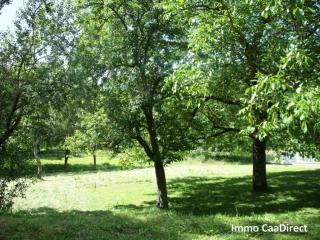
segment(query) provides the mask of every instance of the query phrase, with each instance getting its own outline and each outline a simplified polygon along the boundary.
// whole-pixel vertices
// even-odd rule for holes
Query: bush
[[[14,199],[18,197],[24,197],[26,187],[28,186],[26,179],[21,179],[17,180],[8,178],[4,178],[0,179],[0,213],[2,213],[7,212],[11,210],[14,202]]]
[[[0,149],[0,209],[0,213],[7,212],[12,208],[15,198],[19,197],[23,197],[26,189],[28,185],[27,180],[23,177],[29,174],[31,169],[30,166],[31,160],[32,158],[31,151],[16,144],[15,141],[10,142],[4,147]]]

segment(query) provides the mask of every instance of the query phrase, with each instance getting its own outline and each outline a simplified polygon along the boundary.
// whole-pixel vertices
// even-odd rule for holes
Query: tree
[[[0,113],[0,149],[4,147],[9,138],[16,132],[18,128],[22,128],[32,136],[33,148],[36,157],[40,163],[37,152],[37,146],[45,140],[50,144],[56,144],[61,143],[61,133],[61,127],[54,128],[49,126],[52,122],[57,126],[66,123],[65,134],[73,130],[72,126],[77,119],[71,113],[77,110],[72,103],[82,101],[74,96],[81,95],[78,85],[81,80],[72,64],[72,52],[75,40],[77,36],[76,32],[77,24],[64,25],[65,21],[73,22],[72,14],[67,16],[66,12],[71,13],[70,5],[51,1],[35,0],[30,0],[19,13],[15,25],[15,34],[3,33],[1,38],[0,83]],[[63,120],[57,124],[57,112],[62,109],[66,110]],[[49,129],[58,136],[51,136],[50,141],[48,141]]]
[[[275,75],[280,71],[283,60],[287,55],[287,51],[294,49],[292,39],[296,39],[295,28],[298,21],[291,17],[292,12],[295,11],[295,3],[284,3],[279,5],[280,0],[273,3],[267,1],[221,1],[182,1],[177,5],[175,1],[171,2],[171,9],[178,7],[180,11],[186,13],[193,25],[190,31],[192,40],[191,47],[192,54],[190,54],[188,62],[176,72],[176,84],[180,90],[192,97],[202,108],[196,107],[198,113],[205,112],[209,109],[203,106],[212,106],[209,111],[213,116],[221,114],[220,108],[232,113],[240,112],[240,116],[229,114],[230,118],[215,118],[213,123],[215,130],[221,129],[221,134],[228,132],[239,132],[250,137],[252,141],[253,173],[253,190],[258,191],[266,191],[268,188],[266,176],[266,153],[267,145],[278,130],[265,131],[267,119],[273,116],[272,109],[278,108],[277,101],[274,101],[274,95],[270,92],[266,93],[265,85],[275,88],[274,82],[269,77]],[[305,5],[306,12],[316,12],[317,6],[314,2],[306,3],[298,1],[297,5]],[[305,27],[314,34],[317,29],[312,21],[306,21]]]
[[[250,90],[249,94],[255,96],[256,102],[264,103],[267,101],[274,103],[268,110],[268,116],[262,124],[261,131],[268,133],[275,131],[284,130],[288,132],[293,141],[291,141],[290,148],[303,153],[314,155],[316,154],[315,148],[319,148],[319,98],[320,94],[319,85],[320,81],[319,68],[319,24],[316,22],[320,14],[319,7],[316,1],[297,1],[297,3],[288,3],[280,1],[273,3],[269,3],[263,13],[264,16],[268,16],[286,24],[276,26],[279,30],[286,31],[288,36],[287,43],[287,47],[279,59],[278,70],[268,75],[263,73],[259,75],[260,80],[255,87]],[[283,14],[283,9],[287,9],[286,14]],[[249,107],[253,103],[249,102]]]
[[[107,125],[108,121],[106,121],[107,117],[105,113],[103,108],[97,108],[93,113],[83,111],[80,115],[79,124],[78,122],[77,130],[75,130],[74,134],[66,138],[65,146],[73,152],[81,152],[86,151],[93,155],[93,164],[95,169],[96,167],[97,159],[96,152],[101,146],[107,142],[108,130],[109,130]]]
[[[69,92],[71,83],[70,79],[73,73],[66,68],[68,61],[67,57],[72,49],[72,42],[77,35],[73,34],[74,38],[70,38],[70,31],[62,31],[62,26],[70,30],[70,25],[64,25],[60,22],[65,23],[61,13],[67,9],[61,4],[53,5],[54,1],[30,0],[18,14],[15,24],[15,33],[3,32],[0,37],[0,71],[0,170],[2,176],[0,180],[0,210],[12,204],[12,197],[18,196],[27,185],[14,179],[15,175],[20,176],[24,173],[20,166],[30,159],[30,152],[31,143],[38,166],[38,177],[41,177],[41,163],[38,152],[39,146],[47,136],[48,131],[44,131],[43,125],[51,121],[42,112],[52,110],[58,102],[66,104],[60,97]],[[6,161],[10,161],[10,170],[7,171]],[[12,172],[17,168],[18,174]]]
[[[30,110],[29,108],[32,104],[37,92],[38,88],[42,83],[42,79],[37,79],[37,74],[36,71],[38,64],[38,58],[42,50],[40,45],[34,22],[35,15],[38,10],[35,6],[30,6],[28,10],[30,14],[29,18],[23,23],[27,24],[28,28],[23,28],[22,25],[23,20],[16,23],[16,32],[15,36],[8,33],[2,33],[0,49],[1,53],[0,66],[1,90],[0,94],[1,98],[0,106],[1,112],[0,118],[1,122],[0,127],[0,148],[2,148],[6,142],[18,127],[20,125],[22,118],[26,116]]]
[[[117,127],[119,136],[133,140],[140,144],[149,158],[154,164],[158,191],[158,207],[167,208],[168,204],[166,180],[164,164],[179,159],[179,152],[187,147],[188,140],[187,135],[187,128],[181,123],[172,103],[172,92],[164,88],[165,78],[173,72],[175,64],[178,64],[186,44],[184,30],[175,17],[166,12],[163,6],[156,1],[110,1],[106,3],[102,1],[89,2],[83,21],[83,35],[80,47],[83,59],[87,59],[88,66],[88,59],[94,59],[87,68],[97,83],[104,87],[106,99],[106,110],[109,118]]]

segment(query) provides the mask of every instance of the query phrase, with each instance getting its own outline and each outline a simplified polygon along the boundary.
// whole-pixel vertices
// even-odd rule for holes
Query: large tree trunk
[[[156,175],[157,185],[157,204],[159,208],[168,208],[168,201],[167,192],[166,179],[164,167],[162,162],[161,159],[156,159],[154,162],[155,171]]]
[[[257,138],[254,138],[253,141],[253,190],[262,192],[268,190],[267,180],[266,171],[266,147],[267,141],[266,139],[262,141]]]
[[[164,168],[157,135],[153,113],[152,107],[148,106],[143,108],[147,123],[147,127],[151,145],[151,149],[148,145],[142,138],[138,140],[143,147],[144,147],[145,151],[150,158],[154,163],[155,170],[157,183],[157,203],[158,207],[164,209],[168,208],[168,203],[167,190],[165,172]]]
[[[37,166],[37,176],[40,180],[42,177],[42,166],[41,161],[39,155],[39,148],[36,140],[34,138],[32,142],[33,146],[33,150],[34,156],[36,160]]]
[[[64,164],[65,167],[67,167],[68,163],[69,156],[70,152],[70,150],[66,149],[65,149]]]

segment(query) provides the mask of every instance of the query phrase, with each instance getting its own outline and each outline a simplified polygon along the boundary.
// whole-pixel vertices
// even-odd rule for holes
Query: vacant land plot
[[[150,168],[123,170],[116,168],[106,169],[102,171],[77,171],[81,169],[89,169],[90,158],[83,158],[77,168],[72,168],[72,162],[68,172],[46,174],[43,180],[38,181],[29,188],[25,199],[17,199],[12,215],[0,216],[0,239],[249,239],[316,239],[320,234],[320,213],[319,168],[299,166],[285,166],[269,165],[268,168],[271,191],[266,194],[252,194],[251,189],[251,165],[222,162],[184,162],[167,167],[168,186],[170,201],[170,211],[158,210],[155,206],[155,188],[154,170]],[[270,225],[287,224],[308,226],[308,233],[303,234],[291,233],[232,233],[231,225],[259,225],[266,224]]]

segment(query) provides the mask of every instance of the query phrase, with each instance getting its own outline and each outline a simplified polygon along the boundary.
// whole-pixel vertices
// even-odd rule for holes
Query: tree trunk
[[[37,176],[40,180],[42,177],[42,166],[41,161],[39,155],[39,148],[36,140],[34,138],[32,142],[33,144],[33,150],[34,156],[36,160],[37,166]]]
[[[161,159],[156,159],[154,162],[155,171],[156,175],[157,185],[157,204],[159,208],[163,208],[164,209],[168,208],[168,201],[167,192],[166,179],[164,167],[162,162]]]
[[[262,141],[254,137],[253,142],[253,191],[258,191],[262,192],[268,190],[267,182],[266,169],[266,147],[267,141],[266,139]]]
[[[93,161],[94,167],[96,170],[96,154],[94,150],[93,155]]]
[[[147,106],[143,108],[143,110],[146,118],[147,126],[148,131],[151,145],[151,149],[146,142],[140,139],[140,143],[144,148],[146,153],[154,163],[155,170],[157,183],[157,204],[159,208],[164,209],[168,208],[168,203],[167,190],[165,172],[159,146],[157,134],[153,114],[153,110],[151,106]]]
[[[66,168],[68,164],[69,153],[70,155],[70,150],[66,149],[65,150],[64,165]]]
[[[23,116],[22,113],[18,114],[18,116],[14,117],[14,116],[17,112],[21,96],[21,92],[19,91],[16,96],[13,103],[10,114],[7,118],[6,126],[7,126],[3,134],[0,135],[0,147],[4,145],[6,141],[10,138],[16,129],[19,125]]]

